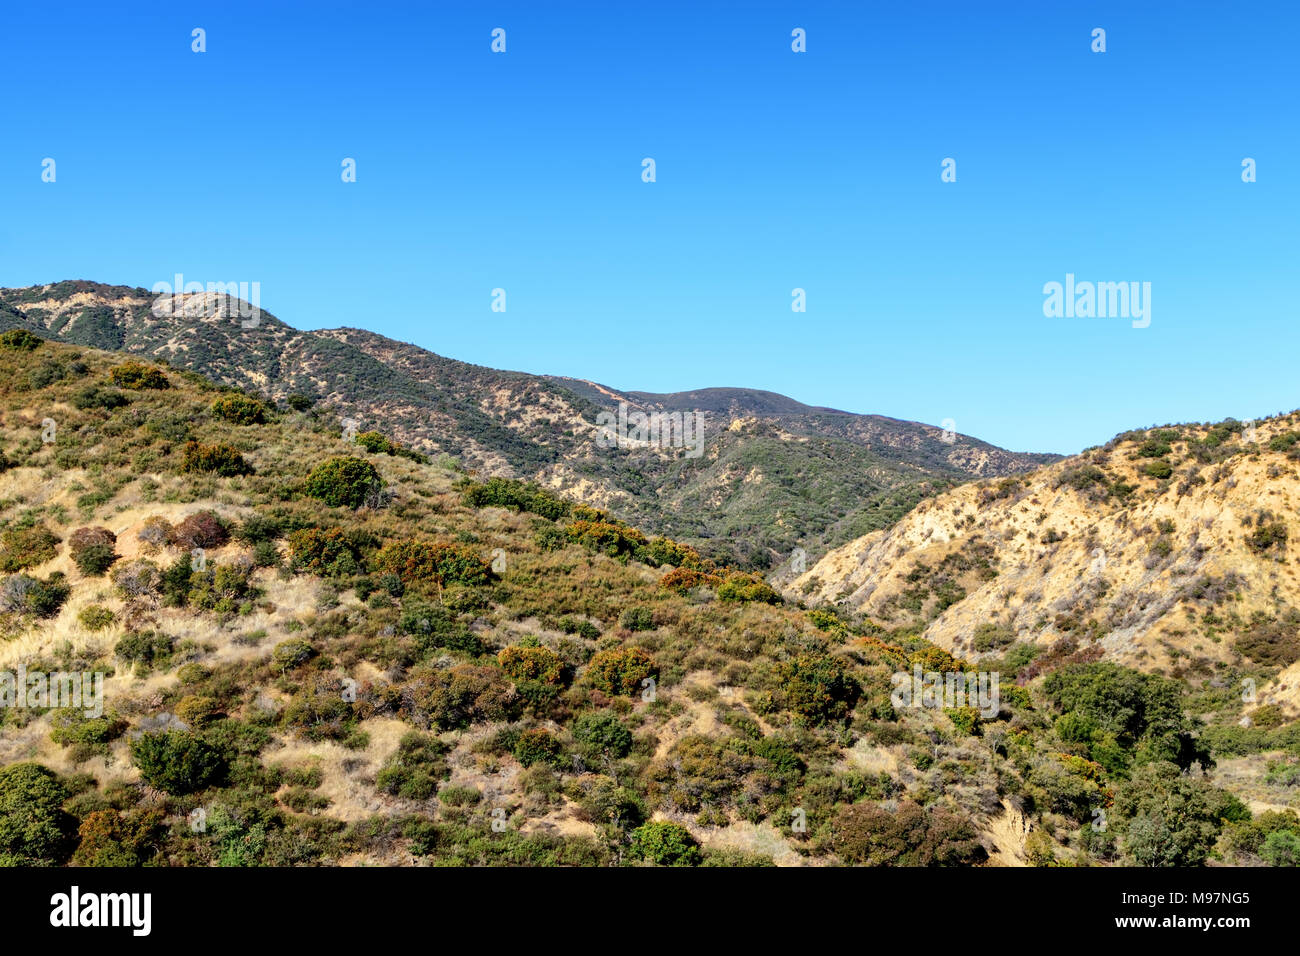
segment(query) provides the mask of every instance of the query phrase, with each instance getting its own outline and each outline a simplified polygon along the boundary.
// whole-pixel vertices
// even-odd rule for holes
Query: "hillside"
[[[982,667],[1001,666],[1027,679],[1063,663],[1104,660],[1187,681],[1201,695],[1206,715],[1232,743],[1225,752],[1240,757],[1294,736],[1300,711],[1300,592],[1294,557],[1300,497],[1300,412],[1249,425],[1236,422],[1182,425],[1125,433],[1108,444],[1020,477],[965,485],[920,505],[897,525],[834,549],[791,584],[788,593],[869,621],[889,631],[914,633]],[[1266,758],[1253,759],[1256,776],[1266,775]]]
[[[679,542],[649,537],[597,510],[519,481],[477,481],[447,459],[433,462],[376,432],[345,440],[332,413],[268,405],[195,376],[10,331],[0,342],[0,863],[110,865],[1005,865],[1286,863],[1300,833],[1293,803],[1300,746],[1291,711],[1276,707],[1249,730],[1233,725],[1236,664],[1219,669],[1223,687],[1044,653],[1031,680],[1006,681],[990,709],[914,707],[894,698],[894,675],[964,667],[911,625],[891,628],[783,601],[757,577],[713,563]],[[13,697],[13,672],[64,672],[107,673],[99,712]],[[1265,586],[1287,576],[1272,518],[1249,529]],[[1285,454],[1260,451],[1215,464],[1289,467]],[[1126,473],[1123,442],[1097,467]],[[1156,495],[1154,486],[1126,494],[1132,510]],[[1288,433],[1279,421],[1261,429],[1268,443]],[[1030,486],[1079,463],[1035,474]],[[990,485],[995,502],[1017,494]]]
[[[526,478],[594,503],[649,529],[678,536],[719,558],[763,569],[787,561],[797,545],[812,554],[890,524],[925,496],[975,477],[1014,474],[1057,457],[1011,453],[963,435],[947,444],[936,427],[811,407],[773,393],[747,389],[708,389],[671,395],[625,392],[579,380],[497,371],[456,361],[361,329],[299,332],[264,311],[255,328],[243,328],[233,301],[211,293],[178,297],[177,315],[154,315],[156,296],[148,291],[79,281],[0,291],[0,328],[24,328],[41,336],[85,346],[138,353],[281,402],[294,394],[307,396],[337,416],[355,419],[361,429],[379,428],[423,454],[450,455],[486,475]],[[595,444],[596,416],[622,402],[635,410],[700,410],[706,414],[706,446],[698,459],[672,449],[603,449]]]

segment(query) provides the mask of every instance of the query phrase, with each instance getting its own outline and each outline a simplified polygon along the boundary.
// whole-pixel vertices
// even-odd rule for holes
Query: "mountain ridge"
[[[364,428],[377,428],[427,455],[449,454],[474,471],[533,480],[552,490],[588,499],[652,530],[677,535],[713,554],[757,568],[777,566],[799,547],[814,555],[865,530],[886,525],[934,491],[977,477],[1018,473],[1058,457],[1013,452],[921,423],[809,406],[779,394],[756,389],[707,388],[677,393],[623,391],[585,380],[498,370],[466,363],[358,327],[302,331],[263,311],[253,329],[240,325],[238,303],[210,292],[180,297],[176,315],[154,314],[158,296],[141,288],[72,281],[0,291],[0,328],[21,328],[59,341],[149,356],[278,401],[301,392]],[[622,400],[638,409],[697,410],[726,420],[710,424],[706,454],[695,461],[661,448],[601,449],[595,439],[597,413]]]

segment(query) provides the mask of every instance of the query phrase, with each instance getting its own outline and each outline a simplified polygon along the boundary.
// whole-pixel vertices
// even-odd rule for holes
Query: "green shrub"
[[[55,557],[60,539],[41,522],[27,525],[7,528],[0,536],[0,571],[11,572],[23,570],[43,563]]]
[[[642,682],[656,675],[658,668],[653,658],[642,649],[632,647],[602,651],[592,656],[586,671],[588,682],[598,690],[609,695],[632,696],[642,688]]]
[[[564,662],[555,652],[546,647],[514,645],[503,649],[498,654],[498,661],[505,673],[515,682],[530,681],[538,681],[548,684],[561,684],[564,673]]]
[[[472,548],[457,544],[421,541],[401,541],[386,546],[375,555],[374,565],[377,569],[395,574],[407,585],[417,583],[441,585],[455,583],[471,586],[488,584],[493,578],[490,564],[478,556]]]
[[[82,823],[78,832],[80,840],[71,860],[72,865],[80,867],[116,867],[120,868],[141,866],[152,858],[159,840],[165,829],[163,825],[164,814],[162,810],[155,808],[125,812],[110,808],[91,812]]]
[[[513,756],[526,768],[538,763],[554,765],[559,762],[562,752],[562,748],[554,736],[544,729],[530,729],[521,733],[514,747]]]
[[[438,781],[446,778],[451,773],[445,758],[449,748],[434,736],[410,730],[401,737],[397,750],[388,758],[376,777],[376,787],[383,792],[413,800],[426,800],[436,792]]]
[[[70,587],[64,583],[63,572],[54,572],[44,581],[25,575],[13,575],[0,582],[0,610],[21,614],[31,614],[44,619],[57,613],[70,594]]]
[[[110,370],[110,380],[115,386],[136,390],[160,390],[170,388],[170,383],[160,369],[132,361],[128,361]]]
[[[1008,626],[985,622],[977,627],[973,636],[973,648],[979,652],[993,651],[1009,645],[1015,642],[1015,632]]]
[[[86,576],[100,576],[107,572],[118,556],[115,551],[116,535],[107,528],[97,527],[83,527],[73,531],[68,540],[70,556],[81,573]]]
[[[0,866],[52,866],[62,861],[71,847],[71,836],[76,821],[61,807],[70,794],[54,772],[36,763],[17,763],[0,769]]]
[[[619,625],[633,632],[654,630],[655,626],[652,610],[648,607],[633,607],[625,609],[620,616]]]
[[[481,801],[482,795],[479,790],[469,786],[448,786],[438,791],[438,798],[440,802],[453,807],[464,807],[476,805]]]
[[[1150,458],[1158,458],[1166,456],[1172,451],[1171,446],[1166,442],[1153,438],[1145,441],[1138,447],[1137,454],[1139,457]]]
[[[615,715],[604,713],[591,713],[582,715],[574,724],[572,731],[575,739],[588,755],[593,758],[607,756],[617,759],[624,757],[630,752],[633,741],[632,733]]]
[[[359,544],[356,536],[339,528],[304,528],[290,533],[288,540],[293,569],[324,576],[332,570],[348,566],[359,570],[361,566],[361,556]]]
[[[191,440],[183,447],[182,471],[186,473],[212,473],[222,477],[233,477],[253,474],[253,469],[236,449],[226,444],[207,445]]]
[[[131,631],[123,635],[115,644],[115,655],[126,662],[142,664],[148,666],[159,666],[168,662],[173,652],[174,642],[171,637],[160,632],[147,630],[143,631]]]
[[[786,706],[804,721],[814,724],[845,720],[861,695],[861,687],[849,673],[843,659],[828,655],[805,655],[779,665],[779,678]]]
[[[1276,546],[1281,550],[1285,550],[1288,534],[1285,524],[1277,521],[1265,523],[1262,519],[1254,532],[1247,536],[1246,543],[1249,548],[1258,553],[1264,553]]]
[[[78,615],[78,621],[87,631],[100,631],[106,629],[115,622],[116,616],[113,611],[100,605],[90,605],[81,610]]]
[[[571,505],[539,486],[532,483],[506,478],[492,478],[481,484],[469,483],[461,494],[466,505],[477,508],[492,506],[507,508],[521,512],[530,512],[552,520],[557,520],[568,514]]]
[[[133,762],[149,785],[173,795],[183,795],[195,792],[218,781],[225,775],[228,766],[226,755],[194,733],[186,731],[168,731],[163,733],[148,733],[140,735],[131,742],[130,749]]]
[[[632,831],[629,852],[632,857],[663,866],[697,866],[701,861],[701,852],[695,839],[686,828],[676,823],[662,822],[649,822]]]
[[[118,391],[98,386],[88,386],[74,394],[71,401],[74,406],[80,410],[102,409],[111,410],[129,405],[129,398]]]
[[[268,421],[268,410],[265,404],[251,397],[236,393],[232,393],[218,398],[213,404],[211,410],[214,415],[228,422],[243,425],[254,425],[263,424]]]
[[[559,619],[557,626],[566,634],[575,634],[588,640],[595,640],[601,636],[601,630],[589,620],[567,616]]]
[[[303,486],[304,493],[334,507],[360,508],[382,489],[383,483],[379,473],[370,462],[360,458],[350,456],[332,458],[319,465],[310,473]]]
[[[425,656],[438,649],[446,648],[476,657],[484,653],[485,648],[480,638],[457,621],[446,608],[416,600],[407,600],[404,604],[397,628],[400,633],[414,636],[421,656]]]
[[[428,463],[426,456],[395,443],[377,431],[368,431],[359,433],[354,436],[354,442],[372,453],[382,453],[423,463]]]
[[[0,347],[21,351],[33,351],[41,345],[43,340],[25,329],[12,329],[0,334]]]
[[[719,600],[733,602],[759,602],[773,604],[783,603],[780,596],[759,574],[733,572],[727,576],[717,588],[717,595]]]
[[[272,653],[272,660],[283,672],[301,665],[311,659],[317,653],[310,642],[302,639],[289,639],[276,645]]]

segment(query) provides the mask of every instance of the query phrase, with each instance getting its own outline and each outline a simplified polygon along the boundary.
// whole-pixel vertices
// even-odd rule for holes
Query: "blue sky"
[[[659,392],[730,384],[775,390],[809,403],[939,423],[1016,450],[1072,452],[1130,427],[1175,421],[1257,417],[1300,406],[1296,376],[1300,56],[1300,5],[1187,2],[759,3],[417,3],[9,4],[0,40],[6,94],[0,102],[0,286],[78,278],[149,287],[182,272],[188,281],[259,281],[262,307],[298,328],[363,327],[466,361]],[[1045,318],[1042,286],[1069,273],[1081,280],[1151,282],[1151,327],[1135,330],[1125,318]],[[356,158],[357,183],[341,182],[342,158]],[[1241,182],[1242,158],[1256,159],[1258,182]],[[943,158],[957,160],[957,182],[939,181]],[[494,27],[506,29],[506,54],[489,50]],[[207,53],[191,52],[193,28],[207,30]],[[793,28],[807,30],[807,53],[791,52]],[[794,287],[806,289],[807,313],[790,311]],[[492,289],[506,289],[507,312],[490,311]],[[57,182],[41,182],[43,158],[56,159]],[[642,158],[656,159],[657,182],[642,182]],[[1094,27],[1106,29],[1106,53],[1090,51]]]

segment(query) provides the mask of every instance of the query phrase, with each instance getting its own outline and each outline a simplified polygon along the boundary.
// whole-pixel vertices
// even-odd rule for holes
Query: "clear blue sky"
[[[5,92],[0,104],[0,286],[78,278],[149,287],[181,271],[190,281],[260,281],[263,307],[298,328],[360,326],[470,362],[661,392],[727,384],[773,389],[809,403],[939,423],[1014,449],[1071,452],[1131,427],[1170,421],[1255,417],[1300,406],[1296,367],[1300,236],[1300,4],[1275,2],[766,3],[532,3],[10,3],[0,37]],[[1042,286],[1070,272],[1082,280],[1152,282],[1152,321],[1044,318]],[[808,312],[791,313],[791,288],[807,289]],[[341,183],[342,158],[357,159],[358,183]],[[507,53],[490,52],[492,28],[507,29]],[[1107,53],[1090,52],[1092,28],[1107,29]],[[1241,182],[1242,158],[1258,161],[1258,183]],[[207,29],[207,53],[191,53],[192,28]],[[944,157],[957,159],[957,183],[939,181]],[[507,313],[489,310],[494,287],[507,289]],[[792,28],[807,30],[807,53],[790,51]],[[641,182],[642,158],[657,160],[657,183]],[[42,158],[57,160],[57,182],[41,183]]]

